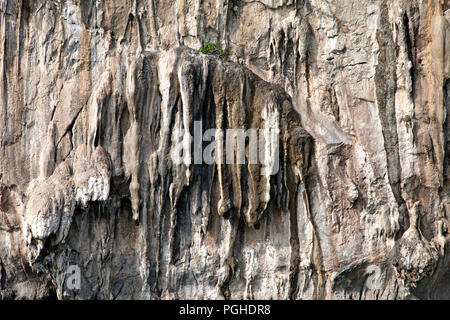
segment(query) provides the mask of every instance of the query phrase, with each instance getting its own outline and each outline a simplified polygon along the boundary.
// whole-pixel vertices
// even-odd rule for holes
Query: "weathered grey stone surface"
[[[109,0],[0,0],[0,299],[187,299],[450,299],[450,253],[448,248],[450,203],[450,1],[444,0]],[[262,165],[176,164],[173,159],[180,133],[192,133],[194,122],[201,120],[206,128],[262,128],[274,124],[280,131],[280,170],[275,176],[261,175]],[[199,51],[203,43],[214,42],[233,51],[227,61]],[[68,290],[65,273],[72,264],[81,267],[81,290]]]

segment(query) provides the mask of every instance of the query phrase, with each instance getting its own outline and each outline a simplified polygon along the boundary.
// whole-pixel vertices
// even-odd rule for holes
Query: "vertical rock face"
[[[294,0],[149,0],[87,1],[0,0],[0,298],[135,299],[450,299],[450,253],[448,247],[450,197],[450,4],[447,0],[344,1]],[[224,153],[227,129],[276,130],[275,140],[267,136],[264,144],[245,141],[241,161],[234,164],[224,160],[231,155]],[[252,155],[257,148],[279,160],[273,168],[266,162],[255,162]],[[80,286],[74,289],[67,285],[68,271],[74,265],[80,269]],[[217,42],[217,48],[232,50],[230,55],[201,53],[202,44]],[[208,151],[224,161],[207,161]],[[214,144],[207,129],[216,129]],[[237,160],[239,145],[232,143]]]

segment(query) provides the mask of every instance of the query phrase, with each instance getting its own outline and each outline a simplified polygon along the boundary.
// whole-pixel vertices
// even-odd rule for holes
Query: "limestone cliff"
[[[450,1],[446,0],[183,0],[0,0],[0,299],[450,299],[450,255],[448,234],[450,207]],[[278,137],[264,146],[265,153],[278,158],[277,170],[268,174],[266,163],[252,163],[252,143],[245,143],[243,164],[195,162],[195,123],[202,123],[202,130],[217,129],[219,146],[227,129],[277,129]],[[67,286],[67,271],[73,265],[81,270],[81,286],[74,290]],[[175,161],[180,145],[184,147],[181,161]],[[206,44],[215,44],[215,51],[202,50]],[[214,156],[223,155],[218,147]]]

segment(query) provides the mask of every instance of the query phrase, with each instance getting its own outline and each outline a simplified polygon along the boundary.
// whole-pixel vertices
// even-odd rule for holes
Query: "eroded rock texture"
[[[450,299],[450,253],[448,248],[450,203],[450,3],[446,0],[170,0],[59,0],[0,0],[0,298],[143,299],[203,298],[214,299]],[[173,161],[177,146],[192,144],[194,121],[202,121],[204,128],[279,128],[279,169],[275,175],[261,174],[264,164],[198,164]],[[227,61],[199,51],[203,43],[214,42],[233,51]],[[65,280],[70,265],[81,267],[81,290],[70,290]]]

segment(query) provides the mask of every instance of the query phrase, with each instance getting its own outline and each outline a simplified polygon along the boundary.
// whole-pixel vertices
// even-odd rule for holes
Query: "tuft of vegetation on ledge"
[[[222,49],[218,46],[218,42],[217,41],[213,43],[208,42],[204,44],[203,45],[200,50],[203,54],[209,54],[218,56],[224,61],[226,61],[228,56],[232,55],[232,53],[231,49],[227,48],[226,49]]]

